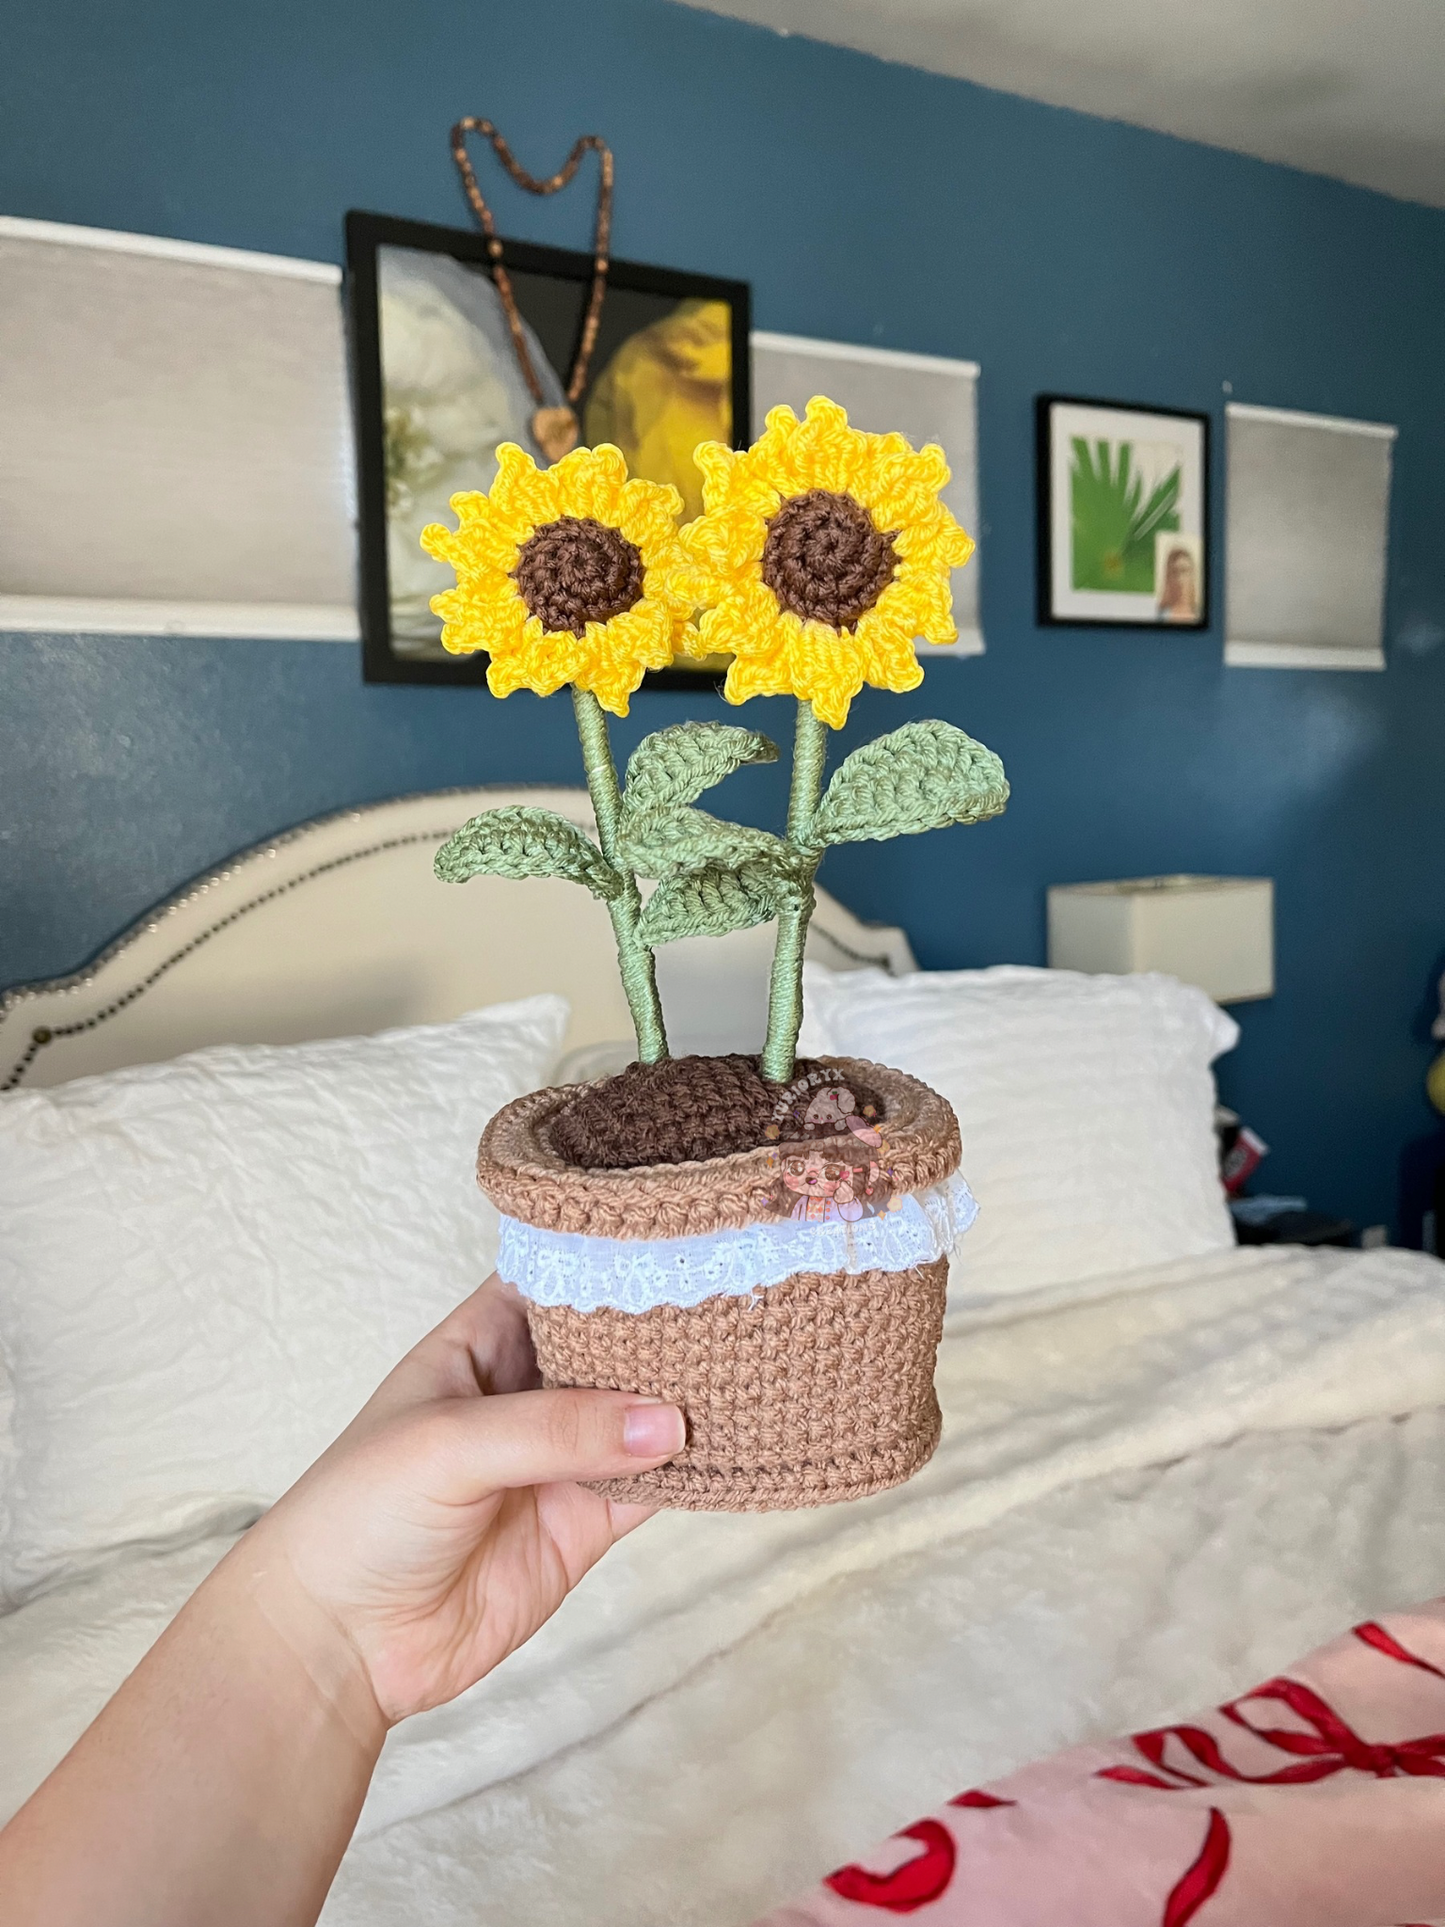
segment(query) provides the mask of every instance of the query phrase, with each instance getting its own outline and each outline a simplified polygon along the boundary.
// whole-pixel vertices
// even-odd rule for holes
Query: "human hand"
[[[574,1482],[651,1470],[683,1448],[685,1426],[679,1409],[622,1392],[541,1389],[520,1297],[493,1277],[403,1359],[331,1448],[249,1533],[231,1556],[250,1595],[321,1682],[359,1660],[382,1721],[387,1725],[455,1697],[531,1636],[602,1554],[654,1509],[614,1503]],[[328,1628],[348,1651],[325,1652]]]

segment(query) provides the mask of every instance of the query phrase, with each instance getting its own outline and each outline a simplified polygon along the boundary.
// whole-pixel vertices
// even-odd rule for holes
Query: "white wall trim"
[[[1398,426],[1347,418],[1340,418],[1302,411],[1295,411],[1265,406],[1231,402],[1226,404],[1226,416],[1336,432],[1377,436],[1392,441],[1398,437]]]
[[[1224,660],[1227,666],[1310,670],[1384,671],[1386,665],[1383,650],[1366,647],[1337,647],[1292,644],[1278,641],[1254,641],[1229,639],[1225,643]]]
[[[339,286],[342,270],[334,264],[147,235],[0,215],[0,237],[62,245],[89,247],[201,265],[270,274]]]
[[[947,374],[976,380],[980,374],[980,365],[976,362],[871,346],[755,330],[751,334],[752,345],[776,352],[805,351],[811,354],[839,359],[869,361],[879,364]]]
[[[356,610],[342,606],[261,603],[224,604],[11,595],[0,595],[0,632],[139,635],[157,637],[357,642],[360,634]],[[954,645],[921,644],[918,658],[925,667],[933,660],[982,655],[986,648],[979,628],[962,628]]]
[[[0,631],[43,633],[140,635],[162,637],[356,642],[360,633],[356,610],[346,606],[264,603],[235,604],[12,595],[0,595]]]

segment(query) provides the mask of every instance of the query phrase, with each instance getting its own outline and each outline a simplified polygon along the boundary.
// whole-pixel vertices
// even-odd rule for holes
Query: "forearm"
[[[647,1517],[647,1507],[612,1504],[581,1484],[657,1466],[684,1447],[684,1415],[673,1405],[606,1390],[538,1390],[522,1302],[491,1280],[405,1358],[339,1440],[223,1561],[80,1741],[0,1836],[0,1922],[5,1927],[311,1927],[352,1834],[388,1725],[462,1693],[540,1625],[615,1540]]]
[[[82,1738],[0,1836],[0,1917],[15,1927],[300,1927],[315,1920],[356,1821],[385,1731],[363,1671],[313,1605],[280,1569],[268,1568],[264,1523],[212,1575]]]

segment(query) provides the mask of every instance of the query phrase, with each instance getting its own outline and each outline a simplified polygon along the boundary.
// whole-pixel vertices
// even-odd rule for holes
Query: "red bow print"
[[[1381,1777],[1445,1777],[1445,1732],[1389,1744],[1368,1742],[1355,1733],[1320,1696],[1303,1683],[1278,1677],[1219,1710],[1223,1716],[1264,1743],[1293,1757],[1293,1764],[1253,1775],[1231,1765],[1212,1733],[1194,1725],[1179,1725],[1134,1734],[1132,1742],[1158,1772],[1153,1774],[1125,1766],[1104,1768],[1097,1777],[1169,1790],[1207,1786],[1210,1782],[1166,1761],[1168,1743],[1175,1739],[1196,1764],[1226,1780],[1259,1785],[1309,1784],[1349,1770]],[[1240,1709],[1250,1701],[1282,1702],[1312,1730],[1257,1725]]]
[[[824,1884],[844,1899],[898,1913],[911,1912],[939,1897],[948,1887],[956,1866],[956,1846],[950,1834],[939,1822],[926,1819],[892,1837],[919,1840],[925,1851],[888,1875],[875,1875],[856,1865],[847,1866],[826,1877]],[[948,1805],[966,1809],[990,1809],[1015,1806],[1016,1802],[973,1788],[949,1800]]]
[[[827,1876],[824,1884],[846,1901],[899,1914],[911,1913],[941,1897],[951,1882],[956,1866],[956,1847],[946,1828],[927,1818],[892,1837],[920,1841],[924,1851],[889,1874],[879,1875],[852,1864]],[[1217,1809],[1210,1809],[1206,1838],[1198,1856],[1168,1895],[1160,1927],[1185,1927],[1205,1901],[1217,1890],[1228,1866],[1231,1842],[1227,1821]],[[984,1794],[965,1794],[950,1802],[954,1806],[1008,1806],[1016,1803]]]
[[[1354,1637],[1386,1657],[1445,1680],[1445,1671],[1410,1652],[1385,1629],[1376,1622],[1364,1622],[1352,1629]]]
[[[1168,1896],[1160,1927],[1185,1927],[1203,1904],[1218,1888],[1227,1869],[1231,1844],[1230,1830],[1223,1814],[1211,1807],[1205,1841],[1198,1856]]]
[[[876,1875],[857,1865],[848,1865],[827,1876],[824,1884],[843,1899],[899,1914],[911,1913],[942,1896],[953,1876],[957,1851],[950,1833],[938,1822],[925,1818],[892,1837],[920,1841],[925,1851],[887,1875]]]

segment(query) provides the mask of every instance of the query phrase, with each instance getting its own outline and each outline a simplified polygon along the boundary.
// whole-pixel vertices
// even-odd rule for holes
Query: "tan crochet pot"
[[[527,1305],[531,1332],[545,1384],[619,1388],[677,1402],[688,1419],[688,1444],[681,1456],[655,1471],[598,1484],[608,1497],[697,1510],[753,1511],[811,1506],[860,1497],[903,1482],[927,1462],[941,1427],[932,1374],[942,1325],[948,1261],[942,1257],[905,1272],[798,1274],[746,1297],[718,1296],[687,1308],[664,1305],[640,1312]],[[692,1236],[777,1219],[776,1149],[749,1150],[701,1162],[619,1170],[582,1170],[556,1155],[548,1128],[577,1087],[532,1092],[499,1112],[482,1136],[478,1183],[503,1213],[546,1230],[624,1239]],[[842,1081],[853,1078],[882,1096],[888,1167],[896,1192],[924,1191],[957,1171],[961,1154],[957,1122],[949,1105],[928,1087],[900,1072],[855,1060],[825,1059]]]

